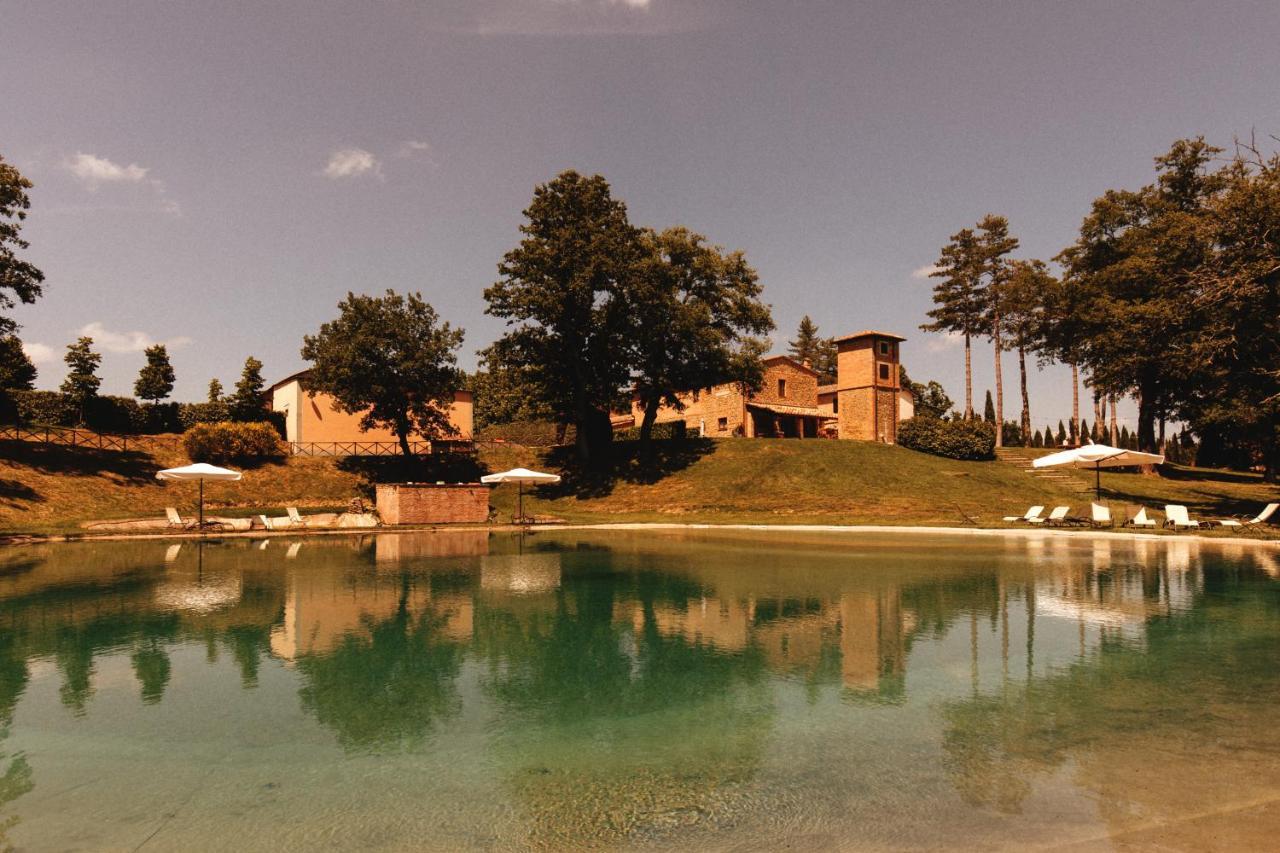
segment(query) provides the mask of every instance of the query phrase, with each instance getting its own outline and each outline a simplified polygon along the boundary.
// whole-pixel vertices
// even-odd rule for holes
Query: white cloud
[[[945,332],[947,333],[934,334],[929,337],[926,344],[927,351],[933,353],[938,353],[947,351],[962,345],[964,341],[964,336],[956,332]]]
[[[145,180],[149,170],[135,164],[122,166],[108,159],[80,152],[66,164],[73,175],[93,188],[102,183],[139,183]]]
[[[45,344],[34,342],[23,342],[22,347],[23,351],[32,362],[38,365],[54,362],[55,354],[53,348]]]
[[[428,142],[417,140],[407,140],[400,145],[397,151],[397,156],[402,157],[411,157],[418,154],[430,154],[432,147]]]
[[[140,352],[158,343],[163,344],[170,348],[177,348],[191,343],[191,338],[183,336],[157,341],[142,331],[117,332],[107,329],[103,323],[95,321],[80,328],[79,334],[93,339],[96,346],[109,352],[120,353]]]
[[[936,272],[940,271],[941,268],[935,264],[929,264],[917,268],[911,272],[912,278],[919,279],[928,279]]]
[[[370,173],[381,177],[381,164],[375,155],[366,150],[358,148],[348,148],[338,150],[332,153],[327,164],[322,173],[326,177],[333,179],[339,179],[356,177]]]

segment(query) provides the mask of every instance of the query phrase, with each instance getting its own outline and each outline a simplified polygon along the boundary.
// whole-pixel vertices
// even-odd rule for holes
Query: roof
[[[816,376],[818,375],[817,371],[792,357],[784,354],[779,354],[766,357],[761,360],[766,364],[781,362],[786,362],[799,369],[810,373]]]
[[[819,395],[834,393],[838,391],[839,387],[837,383],[831,383],[833,384],[822,385],[818,386],[817,391]]]
[[[841,336],[834,339],[837,343],[853,339],[867,337],[872,337],[885,338],[904,342],[906,338],[896,334],[888,332],[875,330],[863,330],[857,332]]]
[[[264,393],[269,393],[280,387],[288,384],[294,381],[299,381],[309,373],[311,369],[307,368],[285,377],[264,389]]]
[[[750,408],[760,409],[772,412],[776,414],[817,417],[821,415],[820,411],[815,407],[811,407],[791,406],[778,404],[751,402],[750,400],[746,405]]]

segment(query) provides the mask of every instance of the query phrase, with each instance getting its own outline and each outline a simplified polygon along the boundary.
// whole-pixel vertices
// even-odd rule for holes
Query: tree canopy
[[[819,384],[830,384],[835,382],[837,377],[837,348],[834,338],[827,338],[819,335],[819,326],[806,314],[799,323],[795,339],[789,342],[788,349],[790,355],[798,361],[809,364],[819,375]]]
[[[101,362],[101,355],[92,350],[93,341],[92,337],[82,336],[75,343],[68,345],[64,360],[68,367],[68,373],[61,386],[61,390],[72,404],[77,407],[79,422],[84,424],[86,404],[96,396],[101,384],[101,378],[96,374]]]
[[[29,390],[33,388],[37,373],[37,369],[22,347],[21,341],[14,335],[0,336],[0,392],[8,390]]]
[[[305,336],[301,357],[313,363],[304,383],[306,390],[329,393],[342,411],[361,415],[361,429],[386,428],[395,433],[406,458],[413,455],[408,437],[415,432],[429,439],[457,434],[448,416],[455,392],[463,386],[463,376],[456,366],[456,352],[463,342],[464,332],[443,321],[418,292],[402,295],[388,289],[383,297],[349,294],[339,305],[339,318],[323,324],[317,334]]]
[[[227,400],[229,414],[234,421],[255,422],[264,420],[267,415],[267,405],[262,393],[265,385],[262,375],[263,362],[250,355],[245,362],[240,379],[236,383],[234,392]]]
[[[146,363],[141,369],[134,386],[134,393],[138,398],[155,403],[169,396],[174,388],[175,374],[167,353],[167,348],[160,343],[145,349]]]
[[[18,257],[18,252],[29,248],[29,243],[21,237],[21,229],[30,207],[30,201],[27,191],[32,188],[31,182],[21,175],[19,171],[0,156],[0,310],[8,311],[20,303],[32,304],[43,292],[44,275],[35,265]],[[0,315],[0,335],[12,335],[18,328],[18,323],[8,316]]]

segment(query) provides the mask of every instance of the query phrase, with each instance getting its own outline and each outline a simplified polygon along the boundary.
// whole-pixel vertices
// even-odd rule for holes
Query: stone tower
[[[900,390],[899,345],[905,338],[891,333],[867,330],[837,338],[837,413],[839,438],[896,443],[898,419],[898,402]]]

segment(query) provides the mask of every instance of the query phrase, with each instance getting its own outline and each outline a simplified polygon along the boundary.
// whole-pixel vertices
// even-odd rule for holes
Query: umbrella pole
[[[204,528],[203,503],[203,478],[198,479],[199,487],[198,519],[198,523],[200,531],[203,536]]]
[[[518,515],[522,525],[524,521],[523,508],[523,494],[522,483],[518,483]]]
[[[1096,498],[1100,501],[1100,462],[1095,464],[1095,469],[1096,479],[1095,490]]]

